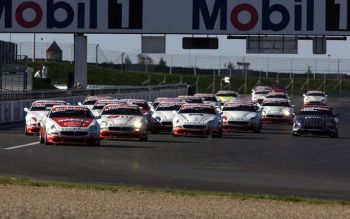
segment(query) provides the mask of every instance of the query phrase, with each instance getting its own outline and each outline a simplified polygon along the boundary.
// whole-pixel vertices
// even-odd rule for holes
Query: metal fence
[[[148,72],[159,71],[173,73],[190,73],[195,75],[202,72],[215,73],[218,75],[229,75],[229,74],[246,67],[253,71],[261,72],[268,75],[271,72],[290,74],[302,74],[308,72],[314,74],[342,74],[346,75],[350,73],[350,59],[316,58],[293,58],[271,57],[239,56],[219,56],[197,55],[178,55],[158,54],[142,55],[135,53],[115,51],[102,48],[98,45],[88,44],[88,62],[99,64],[106,63],[110,64],[123,65],[131,70]],[[33,58],[33,43],[17,42],[18,56]],[[68,61],[73,61],[74,55],[74,48],[73,44],[61,43],[57,42],[63,52],[63,60]],[[46,51],[50,44],[45,42],[36,43],[35,51],[36,59],[46,60]],[[155,68],[155,66],[160,67],[164,68]]]
[[[155,92],[163,91],[172,92],[175,94],[179,93],[183,94],[183,89],[187,90],[187,85],[179,84],[175,84],[171,85],[146,86],[125,87],[121,87],[116,89],[89,89],[91,90],[83,89],[57,90],[51,90],[29,91],[8,91],[0,92],[0,101],[10,101],[30,99],[44,99],[69,97],[78,96],[107,95],[105,94],[114,95],[133,94],[133,98],[136,98],[141,95],[137,95],[146,93],[151,94]]]

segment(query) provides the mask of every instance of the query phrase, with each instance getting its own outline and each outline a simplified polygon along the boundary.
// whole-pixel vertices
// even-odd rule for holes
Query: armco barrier
[[[11,101],[0,101],[0,125],[15,122],[25,121],[25,113],[23,109],[26,107],[28,108],[31,106],[32,102],[38,99],[56,99],[63,100],[72,104],[75,105],[84,100],[86,96],[90,95],[91,93],[87,94],[89,95],[72,96],[48,98],[36,98],[23,100]],[[182,85],[180,86],[168,86],[158,87],[160,86],[144,89],[137,89],[129,93],[124,90],[118,93],[114,92],[102,94],[107,95],[117,98],[122,99],[144,99],[148,101],[151,101],[159,97],[175,97],[187,94],[187,86]]]

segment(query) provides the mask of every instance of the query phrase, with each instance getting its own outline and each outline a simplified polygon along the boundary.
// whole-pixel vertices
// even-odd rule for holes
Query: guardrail
[[[103,95],[115,95],[129,93],[142,93],[146,92],[149,93],[153,91],[186,89],[188,85],[180,84],[168,84],[170,85],[147,86],[127,87],[123,87],[112,89],[89,89],[91,90],[83,89],[56,90],[25,91],[4,91],[0,92],[0,101],[10,101],[32,99],[42,99],[62,97],[84,96]]]

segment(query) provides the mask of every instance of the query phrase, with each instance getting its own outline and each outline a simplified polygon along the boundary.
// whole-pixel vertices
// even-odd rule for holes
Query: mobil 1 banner
[[[82,33],[118,33],[159,34],[192,34],[273,35],[349,35],[350,25],[349,0],[212,0],[0,0],[0,32]]]

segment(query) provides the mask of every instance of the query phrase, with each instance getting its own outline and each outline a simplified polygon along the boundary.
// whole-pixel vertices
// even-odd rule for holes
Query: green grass
[[[105,85],[140,85],[148,79],[149,75],[144,73],[123,71],[119,69],[104,68],[93,64],[88,64],[88,84]],[[49,76],[52,80],[53,83],[66,84],[67,82],[69,72],[73,72],[73,64],[68,62],[48,62],[47,64],[49,71]],[[183,75],[175,74],[171,75],[168,73],[150,73],[151,81],[151,85],[156,85],[163,81],[166,75],[166,83],[179,83],[181,79],[183,83],[194,84],[197,82],[197,78],[192,75]],[[198,92],[205,93],[212,93],[212,87],[213,77],[208,75],[198,76]],[[293,95],[302,95],[307,89],[306,85],[303,89],[301,89],[306,79],[295,79]],[[231,79],[231,90],[237,91],[244,83],[244,79],[240,77],[235,77]],[[327,80],[327,87],[326,89],[327,93],[339,93],[339,88],[334,89],[334,88],[338,81],[336,80]],[[247,84],[247,93],[249,94],[252,88],[256,85],[258,78],[254,77],[250,77]],[[322,84],[323,80],[310,80],[310,85],[309,89],[318,89],[321,84]],[[261,85],[270,85],[276,82],[276,78],[265,78],[263,77],[261,81]],[[350,92],[350,80],[343,80],[342,87],[342,92]],[[34,72],[41,68],[41,63],[36,62],[34,63],[28,63],[29,66],[34,68]],[[220,77],[215,77],[215,91],[220,90]],[[289,78],[280,78],[279,81],[287,85],[291,82]],[[37,86],[34,84],[34,89],[42,89],[42,86]],[[244,88],[238,92],[244,94]],[[292,91],[290,86],[289,92],[291,95]],[[227,85],[224,89],[228,89]]]
[[[296,203],[315,204],[324,204],[345,205],[349,205],[350,203],[349,201],[341,200],[333,200],[323,199],[307,198],[295,196],[281,196],[273,195],[255,194],[235,193],[213,192],[197,192],[186,190],[164,189],[149,188],[140,186],[116,185],[110,185],[92,184],[72,182],[54,181],[30,179],[24,178],[20,178],[0,177],[0,185],[13,185],[33,187],[50,187],[62,189],[71,189],[94,190],[100,191],[123,192],[139,192],[160,193],[164,193],[174,195],[203,196],[201,195],[210,196],[218,196],[242,200],[254,199],[257,200],[268,200],[288,202]]]

